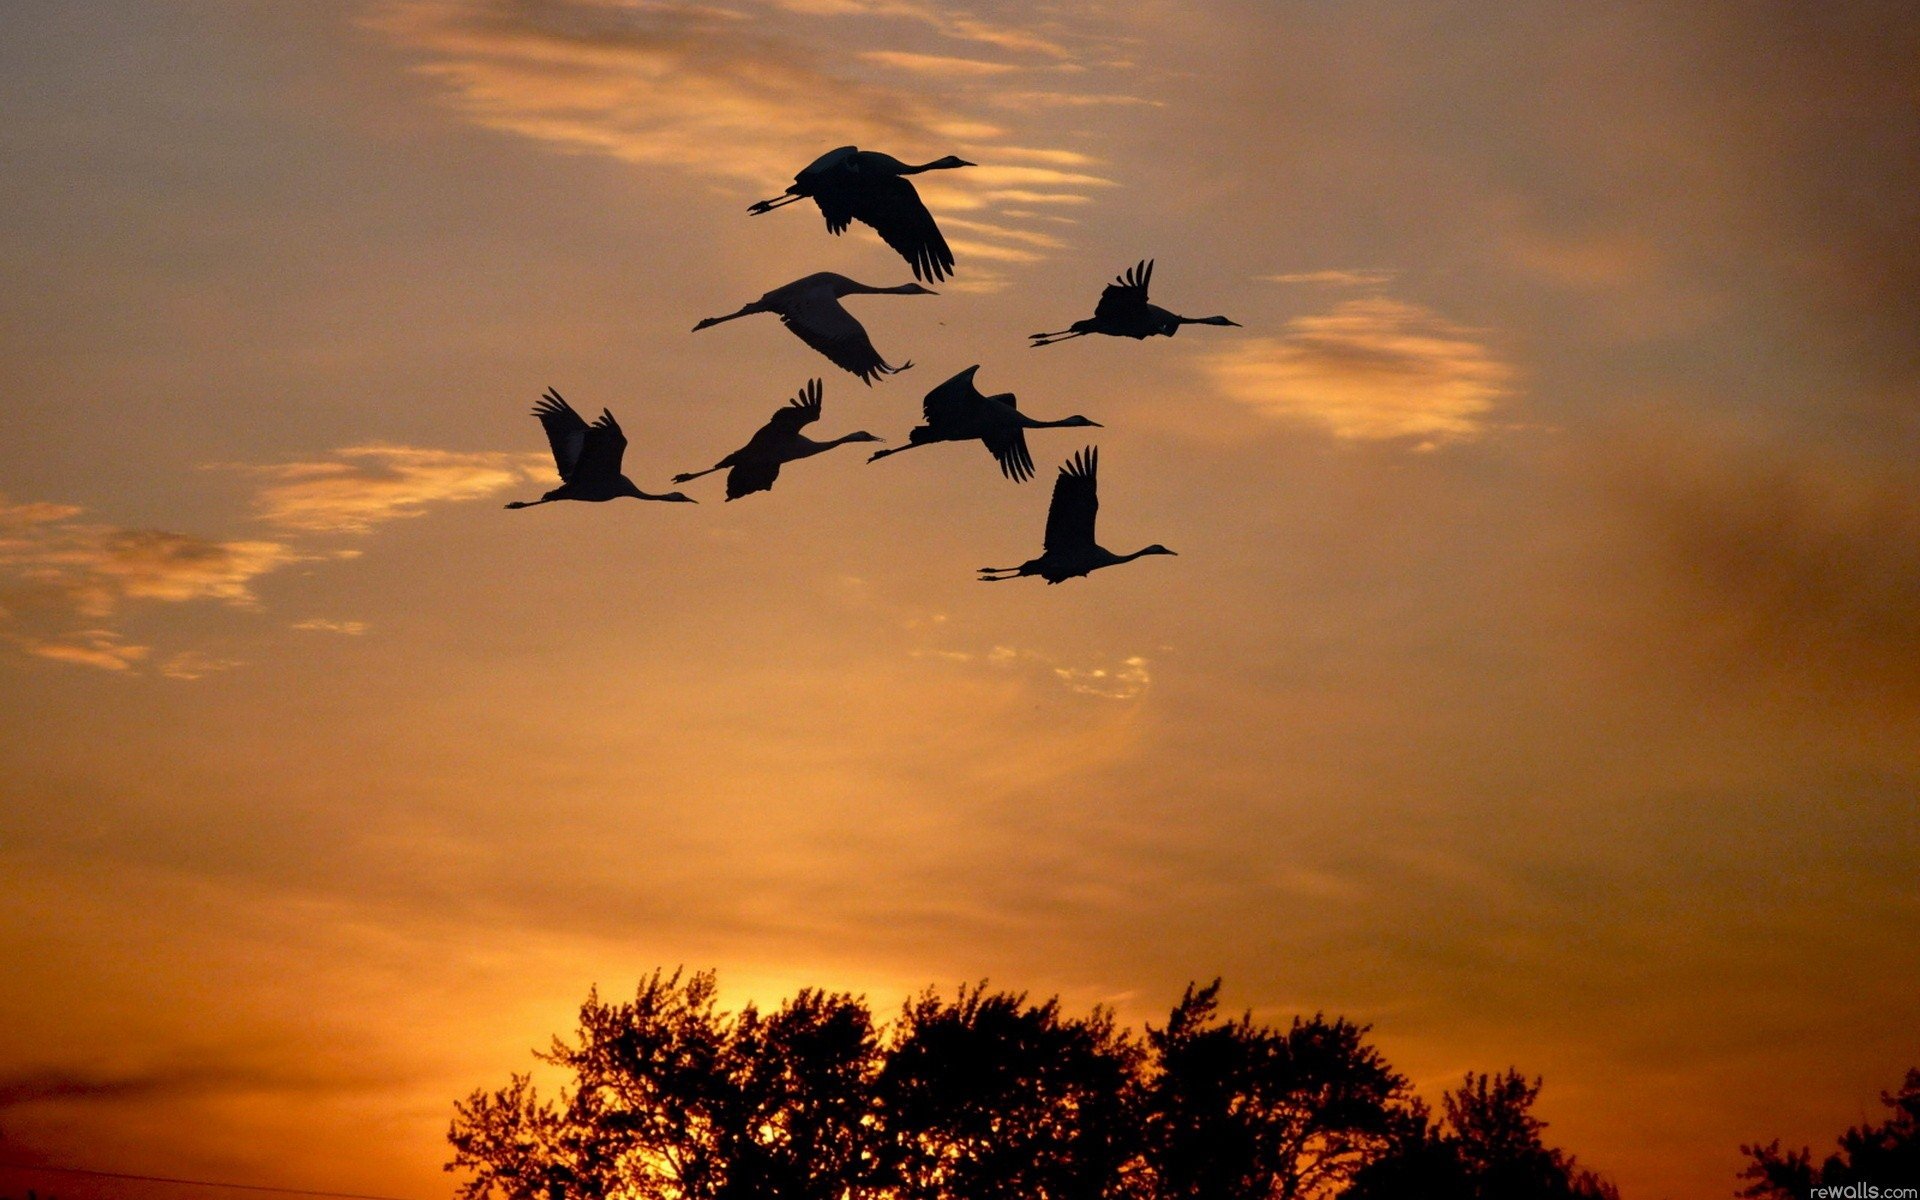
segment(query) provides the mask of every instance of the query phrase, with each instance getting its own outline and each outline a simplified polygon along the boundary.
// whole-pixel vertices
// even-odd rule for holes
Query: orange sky
[[[1920,23],[1908,5],[1236,3],[952,7],[918,0],[398,0],[349,6],[208,0],[176,5],[17,3],[0,12],[0,365],[7,383],[0,503],[0,1153],[105,1170],[438,1197],[452,1099],[522,1068],[595,982],[614,994],[657,965],[715,966],[735,1003],[813,984],[866,992],[882,1010],[925,983],[981,979],[1152,1020],[1198,977],[1266,1018],[1324,1009],[1360,1019],[1430,1097],[1467,1069],[1542,1073],[1554,1137],[1641,1199],[1729,1193],[1743,1139],[1827,1140],[1920,1058],[1920,844],[1912,809],[1920,768],[1920,144]],[[826,381],[824,429],[904,438],[926,389],[966,365],[1043,417],[1084,412],[1106,428],[1033,434],[1039,482],[1010,485],[977,446],[867,464],[856,446],[788,468],[773,494],[699,505],[499,506],[552,486],[532,403],[547,385],[626,427],[629,474],[650,491],[732,449],[812,375]],[[956,152],[983,165],[923,182],[960,263],[938,298],[853,300],[883,354],[919,365],[868,390],[760,317],[690,336],[691,325],[814,269],[892,286],[909,274],[866,230],[830,239],[810,208],[746,217],[819,151],[851,141],[917,162]],[[973,569],[1037,554],[1052,466],[1090,439],[1101,446],[1102,540],[1179,551],[1057,587],[979,588]],[[1086,316],[1106,279],[1152,256],[1156,302],[1246,327],[1028,349],[1023,335]]]

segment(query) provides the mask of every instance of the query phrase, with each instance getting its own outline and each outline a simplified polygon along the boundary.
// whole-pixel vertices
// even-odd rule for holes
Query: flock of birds
[[[807,198],[816,201],[831,234],[840,235],[856,220],[869,226],[910,265],[917,280],[943,281],[955,269],[952,252],[908,175],[976,165],[953,155],[918,165],[850,146],[832,150],[802,170],[782,195],[753,204],[747,211],[757,215]],[[936,295],[920,282],[876,288],[835,273],[821,271],[775,289],[727,314],[698,321],[693,331],[761,312],[774,314],[803,343],[868,384],[913,365],[889,363],[876,351],[864,327],[840,303],[850,295]],[[910,431],[906,445],[873,452],[869,462],[935,442],[983,442],[1007,478],[1018,483],[1034,477],[1034,465],[1024,437],[1027,429],[1101,426],[1081,415],[1043,421],[1022,413],[1012,392],[986,396],[975,386],[976,364],[940,383],[923,398],[923,423]],[[647,494],[621,472],[627,439],[609,409],[590,424],[550,387],[534,408],[550,444],[561,484],[537,500],[508,503],[511,510],[562,500],[600,502],[622,497],[669,502],[695,502],[684,493]],[[1128,554],[1115,554],[1096,543],[1098,450],[1089,447],[1072,455],[1059,471],[1048,512],[1041,555],[1014,567],[980,568],[982,582],[1038,575],[1052,584],[1148,555],[1176,553],[1157,543]],[[863,430],[820,442],[801,432],[822,416],[822,383],[814,378],[739,448],[705,469],[673,476],[676,484],[725,470],[727,501],[772,488],[783,465],[850,443],[885,440]],[[1135,338],[1173,335],[1185,324],[1235,326],[1224,315],[1189,319],[1148,302],[1153,263],[1143,260],[1105,288],[1092,316],[1057,332],[1030,335],[1034,348],[1090,334]]]

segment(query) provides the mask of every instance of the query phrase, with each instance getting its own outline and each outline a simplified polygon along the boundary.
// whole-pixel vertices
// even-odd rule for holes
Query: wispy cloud
[[[168,678],[187,681],[197,680],[211,674],[228,670],[245,665],[243,660],[213,656],[199,651],[189,650],[173,654],[159,665],[159,673]]]
[[[1017,65],[990,61],[898,51],[866,51],[859,55],[860,59],[880,65],[906,71],[937,76],[955,76],[978,77],[1000,75],[1017,70]]]
[[[6,621],[5,639],[23,652],[46,659],[114,671],[131,671],[152,654],[149,646],[131,643],[106,624],[130,601],[212,601],[240,607],[256,606],[254,581],[285,566],[313,558],[278,541],[219,541],[171,531],[113,526],[76,520],[85,511],[75,506],[44,503],[0,504],[0,621]],[[216,660],[177,655],[166,662],[163,673],[186,679],[205,674]]]
[[[1139,106],[1164,107],[1164,101],[1126,94],[1105,94],[1070,92],[1047,90],[1031,90],[1015,92],[996,92],[989,101],[1002,108],[1021,109],[1036,106],[1073,107]]]
[[[1134,699],[1144,693],[1152,683],[1147,660],[1140,656],[1132,656],[1113,667],[1076,668],[1072,667],[1055,667],[1053,672],[1072,692],[1116,700]]]
[[[995,137],[999,127],[945,110],[913,91],[876,85],[810,65],[822,57],[796,43],[705,9],[669,4],[643,6],[569,0],[511,5],[500,0],[409,0],[386,7],[372,23],[429,58],[417,69],[442,81],[461,110],[482,125],[535,138],[561,147],[765,183],[772,163],[801,165],[807,155],[853,138],[914,144]],[[867,12],[870,6],[847,5],[835,11]]]
[[[282,529],[307,533],[366,533],[388,521],[422,516],[432,504],[485,499],[525,481],[541,479],[551,465],[538,455],[491,452],[459,452],[391,445],[369,445],[336,449],[333,459],[238,468],[271,480],[255,497],[255,510],[262,519]]]
[[[50,660],[112,671],[128,671],[150,654],[152,647],[128,643],[115,631],[98,629],[77,631],[64,636],[47,638],[24,635],[9,635],[9,640],[25,653]]]
[[[257,1062],[217,1058],[211,1061],[165,1063],[118,1069],[93,1065],[59,1065],[19,1071],[0,1077],[0,1110],[53,1103],[118,1103],[147,1100],[189,1098],[239,1093],[332,1091],[367,1086],[372,1077],[361,1077],[299,1063]]]
[[[82,510],[65,505],[27,504],[0,507],[0,575],[8,581],[0,587],[0,606],[10,612],[47,607],[90,618],[110,617],[126,600],[188,601],[206,599],[241,605],[255,604],[252,582],[261,576],[307,557],[281,541],[217,541],[165,530],[120,527],[75,521]]]
[[[996,146],[994,152],[997,158],[1042,162],[1062,166],[1097,166],[1102,160],[1094,156],[1075,151],[1059,149],[1010,146]]]
[[[1292,284],[1315,284],[1341,286],[1376,286],[1391,282],[1396,272],[1382,269],[1329,269],[1312,271],[1263,275],[1257,278],[1265,281]]]
[[[775,0],[776,6],[787,11],[816,16],[848,16],[904,19],[925,24],[951,39],[991,45],[1006,51],[1041,55],[1056,59],[1069,59],[1072,53],[1059,39],[1037,30],[988,21],[976,16],[910,0]]]
[[[1008,204],[1085,202],[1088,188],[1111,186],[1112,180],[1080,170],[1097,160],[1074,150],[1028,145],[999,148],[993,144],[1010,133],[1005,120],[970,113],[998,99],[980,83],[1024,68],[1022,63],[893,48],[885,23],[906,20],[931,26],[943,36],[1058,66],[1071,57],[1058,28],[1042,33],[907,0],[743,0],[739,8],[605,0],[392,0],[368,21],[423,58],[416,69],[443,82],[450,102],[476,123],[563,149],[690,171],[760,188],[774,187],[818,153],[840,144],[958,150],[985,164],[938,182],[922,177],[921,193],[937,211],[968,211]],[[877,22],[868,49],[858,49],[862,31],[839,21]],[[835,36],[817,45],[807,35],[829,20]]]
[[[960,218],[949,217],[942,223],[948,227],[966,230],[994,238],[1018,242],[1046,249],[1063,249],[1068,244],[1053,235]]]
[[[337,633],[348,636],[358,636],[364,634],[370,626],[365,622],[354,620],[339,620],[324,618],[311,618],[291,624],[290,628],[302,631]]]
[[[1471,332],[1416,304],[1376,297],[1345,302],[1328,314],[1293,319],[1282,338],[1253,338],[1201,360],[1222,392],[1270,416],[1313,422],[1346,439],[1421,439],[1422,447],[1479,434],[1496,402],[1507,394],[1514,372]]]
[[[957,664],[979,663],[997,670],[1023,672],[1037,679],[1050,679],[1074,694],[1114,700],[1134,700],[1145,694],[1152,684],[1149,660],[1136,654],[1105,665],[1062,664],[1037,651],[1001,644],[982,652],[942,649],[922,649],[914,652],[915,657]]]
[[[256,513],[290,540],[217,540],[166,530],[117,526],[87,521],[78,506],[41,502],[13,503],[0,499],[0,639],[35,657],[127,673],[150,663],[164,677],[190,681],[241,665],[240,661],[186,648],[156,659],[151,646],[130,642],[110,625],[128,603],[209,601],[240,608],[258,607],[257,580],[294,563],[354,557],[359,551],[311,552],[300,545],[300,535],[365,534],[390,521],[421,516],[434,505],[484,499],[516,485],[544,478],[551,465],[540,455],[447,451],[401,446],[375,445],[343,448],[324,460],[232,468],[265,480],[253,500]],[[317,618],[296,623],[293,628],[353,635],[366,631],[365,623]]]

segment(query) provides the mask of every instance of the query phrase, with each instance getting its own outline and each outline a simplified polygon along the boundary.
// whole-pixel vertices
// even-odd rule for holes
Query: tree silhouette
[[[1530,1111],[1540,1086],[1515,1074],[1473,1076],[1444,1098],[1437,1122],[1354,1023],[1317,1014],[1280,1027],[1219,1016],[1219,981],[1188,988],[1163,1025],[1136,1036],[1099,1008],[1085,1018],[1064,1015],[1059,1002],[965,985],[950,999],[931,989],[907,1000],[895,1022],[877,1029],[864,999],[806,989],[774,1011],[721,1012],[713,973],[653,972],[627,1003],[606,1003],[592,990],[581,1007],[577,1031],[536,1056],[569,1076],[557,1095],[543,1099],[527,1074],[458,1102],[449,1135],[462,1200],[1317,1200],[1613,1200],[1613,1190],[1541,1141],[1542,1124]]]
[[[721,1112],[718,1154],[729,1163],[725,1183],[715,1194],[730,1200],[838,1200],[850,1192],[862,1192],[879,1180],[882,1167],[870,1118],[880,1058],[876,1031],[865,1003],[849,996],[806,990],[765,1019],[750,1005],[734,1024],[728,1058],[730,1086]]]
[[[1062,1018],[1057,1000],[1028,1005],[1025,995],[986,992],[984,983],[947,1002],[930,990],[905,1005],[878,1089],[880,1119],[904,1194],[934,1200],[1028,1200],[1033,1197],[1115,1198],[1138,1195],[1137,1077],[1141,1048],[1101,1011],[1082,1021]]]
[[[1300,1200],[1335,1194],[1362,1165],[1383,1150],[1407,1117],[1408,1085],[1363,1038],[1368,1029],[1342,1020],[1296,1018],[1285,1032],[1255,1025],[1248,1014],[1231,1023],[1218,1020],[1219,979],[1200,989],[1190,985],[1163,1029],[1148,1031],[1157,1074],[1149,1089],[1148,1144],[1159,1196],[1172,1200]]]
[[[1766,1146],[1743,1145],[1741,1149],[1751,1160],[1739,1177],[1750,1182],[1740,1195],[1751,1200],[1803,1200],[1814,1186],[1880,1185],[1910,1187],[1920,1180],[1920,1069],[1909,1069],[1898,1092],[1880,1094],[1891,1114],[1883,1123],[1851,1127],[1838,1138],[1838,1149],[1815,1168],[1809,1147],[1782,1153],[1778,1138]]]
[[[449,1168],[475,1172],[459,1191],[468,1200],[494,1196],[533,1200],[619,1195],[664,1200],[838,1200],[849,1188],[863,1185],[876,1168],[868,1117],[879,1054],[871,1019],[862,1001],[805,990],[768,1018],[750,1006],[733,1018],[716,1012],[716,977],[710,972],[668,977],[657,971],[641,983],[632,1003],[607,1004],[593,991],[582,1006],[575,1042],[556,1039],[541,1060],[571,1071],[575,1082],[556,1105],[540,1101],[527,1075],[516,1075],[505,1090],[475,1093],[459,1106],[449,1137],[456,1154]]]
[[[1357,1175],[1349,1200],[1617,1200],[1616,1190],[1563,1151],[1546,1146],[1542,1136],[1547,1124],[1532,1113],[1542,1084],[1511,1069],[1499,1075],[1468,1074],[1461,1086],[1443,1095],[1441,1120],[1435,1121],[1423,1106],[1416,1109],[1416,1119],[1403,1128],[1400,1140]]]

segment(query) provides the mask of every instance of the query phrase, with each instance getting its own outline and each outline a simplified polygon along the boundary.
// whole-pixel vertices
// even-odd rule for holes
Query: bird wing
[[[928,392],[923,399],[923,418],[926,424],[937,429],[961,427],[974,423],[982,397],[973,383],[973,375],[980,368],[975,364],[944,381]]]
[[[783,438],[797,435],[802,428],[818,420],[822,410],[822,385],[820,380],[814,378],[788,404],[777,410],[763,428],[762,433],[779,433]]]
[[[843,146],[824,153],[797,174],[794,182],[799,183],[828,174],[836,169],[843,170],[858,152],[855,146]]]
[[[814,199],[823,216],[828,232],[836,236],[844,233],[854,218],[854,200],[848,188],[836,180],[824,180],[817,184]]]
[[[953,255],[937,225],[909,180],[898,176],[861,176],[859,186],[848,190],[852,217],[873,228],[883,240],[909,263],[917,279],[940,281],[954,270]]]
[[[1153,268],[1153,260],[1143,260],[1105,288],[1095,310],[1095,318],[1110,318],[1136,312],[1147,304],[1149,283]]]
[[[1097,489],[1097,448],[1088,448],[1079,452],[1063,465],[1056,480],[1045,530],[1044,545],[1046,552],[1064,551],[1095,545],[1095,524],[1098,506]]]
[[[557,391],[549,387],[532,411],[541,422],[549,440],[558,473],[563,482],[570,482],[575,478],[582,455],[589,437],[589,426]]]
[[[726,479],[727,500],[732,500],[754,492],[770,490],[780,471],[781,463],[773,460],[757,459],[739,463],[731,468]]]
[[[575,474],[582,478],[613,478],[619,476],[627,439],[609,410],[603,409],[603,414],[591,425],[584,428],[584,443],[575,467]]]
[[[875,375],[889,373],[894,369],[881,358],[861,323],[842,307],[836,298],[825,292],[812,292],[789,307],[782,315],[782,321],[800,340],[838,366],[870,384]]]
[[[1024,430],[1018,426],[989,426],[982,432],[981,439],[999,463],[1004,476],[1015,482],[1024,482],[1034,475],[1034,467],[1024,436]],[[1050,531],[1053,519],[1050,511],[1049,526]]]

